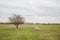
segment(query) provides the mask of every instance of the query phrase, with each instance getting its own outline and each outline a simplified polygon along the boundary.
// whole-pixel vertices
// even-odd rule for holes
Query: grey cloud
[[[10,6],[9,5],[2,5],[1,3],[0,7],[3,7],[3,8],[14,9],[17,11],[18,9],[23,11],[20,11],[20,14],[22,12],[22,13],[26,13],[27,14],[28,13],[29,14],[29,13],[36,14],[41,16],[51,16],[51,15],[54,16],[54,14],[57,14],[57,15],[55,15],[55,16],[58,16],[58,14],[60,13],[59,11],[60,9],[58,8],[51,7],[51,6],[49,7],[45,5],[42,5],[37,3],[38,1],[29,5],[28,5],[29,3],[27,3],[27,5],[25,3],[26,7],[24,6],[24,7],[20,7],[20,6],[18,7],[19,6],[15,7],[15,6],[11,6],[11,5]],[[38,5],[34,5],[34,4],[38,4]],[[55,4],[56,2],[54,2]],[[43,11],[41,12],[41,10]],[[26,12],[24,12],[25,10]],[[35,0],[36,1],[36,0]],[[49,1],[50,1],[50,0]],[[54,0],[53,0],[54,1]],[[32,1],[31,2],[32,2]],[[33,5],[32,4],[33,4]],[[32,5],[32,6],[31,6]],[[39,6],[40,5],[40,6]],[[60,6],[60,5],[59,6]],[[58,13],[58,14],[57,14]]]
[[[43,19],[39,19],[38,17],[43,17],[43,18],[46,17],[46,18],[50,18],[48,16],[51,16],[51,17],[54,20],[55,17],[59,21],[60,20],[60,0],[10,0],[9,2],[8,0],[5,1],[6,0],[2,1],[0,0],[0,15],[1,17],[0,18],[3,16],[3,17],[5,17],[5,18],[12,15],[14,13],[23,15],[24,17],[27,18],[27,21],[29,21],[30,19],[28,19],[33,17],[34,20],[36,19],[34,18],[36,16],[37,18],[36,18],[37,20],[36,21],[38,21],[38,20],[43,20]],[[45,20],[49,20],[49,19],[45,19]],[[2,15],[2,16],[1,15]],[[28,18],[27,17],[28,17]],[[52,17],[53,17],[53,18]],[[32,21],[32,20],[31,21]]]

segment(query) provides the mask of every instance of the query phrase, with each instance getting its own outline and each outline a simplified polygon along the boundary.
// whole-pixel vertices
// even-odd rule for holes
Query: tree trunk
[[[18,29],[18,25],[16,23],[16,29]]]

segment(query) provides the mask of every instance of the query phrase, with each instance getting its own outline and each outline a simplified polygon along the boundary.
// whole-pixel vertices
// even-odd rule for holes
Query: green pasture
[[[0,40],[60,40],[60,25],[38,25],[40,29],[40,31],[38,31],[34,29],[33,30],[33,26],[34,26],[36,25],[23,24],[19,25],[19,29],[17,30],[15,26],[16,25],[8,24],[0,24]]]

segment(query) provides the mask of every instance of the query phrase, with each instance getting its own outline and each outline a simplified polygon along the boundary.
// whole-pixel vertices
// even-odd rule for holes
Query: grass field
[[[0,40],[60,40],[60,25],[37,25],[39,26],[41,30],[39,31],[33,29],[32,27],[36,25],[25,25],[27,24],[23,25],[19,25],[19,28],[18,30],[17,30],[14,25],[8,24],[0,24]],[[21,26],[22,28],[21,30],[20,28]]]

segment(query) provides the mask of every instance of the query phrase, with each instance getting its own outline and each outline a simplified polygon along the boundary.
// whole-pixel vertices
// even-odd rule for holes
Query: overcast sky
[[[29,22],[32,23],[30,22],[35,23],[60,23],[60,0],[0,0],[0,22],[7,22],[8,21],[8,17],[12,16],[13,14],[17,14],[21,15],[25,18],[25,22]]]

